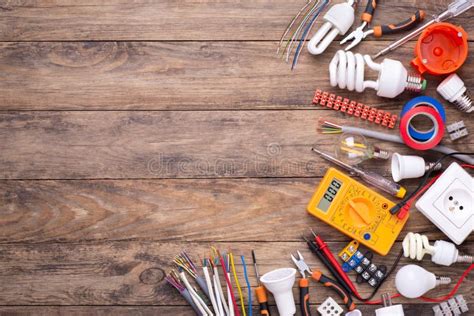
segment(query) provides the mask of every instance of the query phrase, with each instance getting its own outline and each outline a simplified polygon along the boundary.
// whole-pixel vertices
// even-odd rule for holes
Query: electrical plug
[[[430,254],[432,262],[440,265],[449,266],[454,263],[472,263],[474,257],[460,254],[454,243],[441,240],[436,241],[432,247],[429,242],[427,236],[416,233],[409,232],[404,239],[402,244],[403,248],[404,256],[421,261],[425,254]]]
[[[404,316],[404,312],[403,307],[401,304],[396,305],[392,305],[391,297],[388,293],[384,293],[382,296],[382,300],[384,307],[375,310],[375,315],[378,316]]]

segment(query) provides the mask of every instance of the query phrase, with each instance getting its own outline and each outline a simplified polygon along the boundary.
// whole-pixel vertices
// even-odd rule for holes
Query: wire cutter
[[[336,281],[324,275],[318,270],[311,270],[305,262],[303,257],[299,251],[297,251],[298,256],[296,258],[292,253],[291,257],[293,261],[297,267],[302,277],[299,282],[300,294],[300,300],[301,312],[303,316],[311,316],[309,305],[309,281],[307,277],[306,279],[306,274],[316,281],[322,284],[326,287],[332,288],[343,300],[349,311],[355,309],[355,305],[352,300],[352,299],[339,285]]]
[[[422,10],[418,10],[414,15],[407,19],[397,24],[391,24],[376,26],[371,29],[364,31],[365,27],[371,22],[377,5],[377,0],[368,0],[368,2],[364,12],[361,17],[362,22],[360,26],[343,39],[340,43],[342,45],[352,39],[352,43],[347,46],[345,50],[347,51],[351,49],[360,43],[364,39],[369,35],[373,34],[376,37],[381,37],[387,34],[393,34],[409,30],[413,28],[424,19],[426,13]]]

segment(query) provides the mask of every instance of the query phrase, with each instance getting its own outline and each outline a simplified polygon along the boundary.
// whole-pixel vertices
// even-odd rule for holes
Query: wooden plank
[[[256,0],[234,1],[229,0],[183,1],[142,1],[126,2],[119,0],[83,1],[79,3],[73,0],[54,0],[46,2],[12,0],[2,4],[0,11],[0,41],[16,41],[49,40],[58,41],[81,40],[278,40],[291,19],[305,2],[304,0],[292,1],[279,0],[273,1]],[[434,3],[427,1],[404,0],[404,1],[381,3],[375,19],[376,23],[395,23],[403,20],[414,13],[415,6],[427,11],[427,17],[445,10],[450,1],[444,0]],[[464,25],[470,33],[474,30],[469,22],[473,15],[471,11],[454,21]],[[363,10],[365,4],[358,7],[357,18]],[[318,25],[323,23],[321,18]],[[390,36],[391,39],[399,36]]]
[[[75,315],[82,316],[87,315],[94,316],[115,315],[119,316],[126,315],[138,315],[145,316],[166,315],[187,316],[192,315],[192,310],[186,306],[96,306],[16,306],[12,307],[6,306],[0,306],[0,314],[4,314],[10,316],[28,315],[45,316]],[[429,306],[422,304],[403,304],[405,315],[409,316],[420,315],[424,315],[423,312],[427,315],[432,311]],[[382,306],[372,306],[364,305],[357,308],[365,315],[374,315],[376,309]],[[270,306],[270,311],[273,315],[277,315],[277,311],[276,306]],[[317,306],[312,303],[311,312],[316,313]],[[254,315],[259,312],[256,305],[253,310]],[[474,307],[473,304],[469,304],[470,311]]]
[[[304,52],[296,70],[292,73],[288,65],[275,56],[276,42],[183,42],[161,43],[126,42],[24,43],[0,43],[0,110],[133,110],[265,109],[299,109],[312,108],[311,101],[316,88],[333,92],[360,102],[380,107],[395,106],[398,112],[401,104],[414,96],[408,92],[393,100],[377,97],[374,90],[368,89],[363,93],[356,93],[329,87],[328,65],[339,46],[334,45],[325,53],[315,58]],[[408,67],[413,55],[413,45],[407,45],[388,56],[402,61]],[[469,74],[474,71],[471,55],[459,73],[471,91],[474,87],[474,79]],[[359,46],[356,50],[368,54],[375,53],[389,42],[370,42]],[[427,94],[441,99],[434,90],[442,78],[429,77]],[[446,107],[453,107],[445,102]],[[474,44],[470,43],[471,51]]]
[[[316,123],[320,117],[341,118],[343,114],[330,110],[317,109],[302,111],[206,111],[113,112],[109,111],[51,112],[4,112],[0,114],[0,157],[3,168],[0,177],[6,179],[64,179],[103,178],[185,178],[248,177],[319,177],[324,175],[328,164],[309,150],[316,144],[321,148],[332,152],[336,137],[329,135],[321,135],[316,132]],[[473,151],[472,138],[465,138],[454,146],[465,151]],[[403,145],[394,145],[386,143],[387,150],[405,153],[413,152]],[[389,175],[387,166],[380,164],[367,164],[368,168]],[[462,119],[462,114],[450,106],[447,113],[452,120]],[[466,120],[468,130],[474,130],[473,120]],[[360,121],[354,118],[342,121],[346,124],[356,123]]]
[[[183,180],[123,181],[0,181],[0,228],[0,242],[4,243],[61,241],[69,242],[136,239],[158,241],[278,241],[300,241],[302,232],[309,233],[310,226],[331,242],[349,240],[334,229],[306,213],[306,206],[319,179],[247,179]],[[403,239],[406,233],[410,231],[427,234],[431,240],[447,238],[420,213],[413,206],[410,219],[399,239]],[[291,229],[286,228],[291,222]]]
[[[185,305],[177,291],[171,288],[163,279],[165,275],[172,267],[170,263],[174,255],[184,248],[188,249],[190,257],[197,258],[208,255],[210,243],[142,242],[143,241],[115,242],[106,241],[102,243],[68,243],[8,244],[0,245],[0,274],[1,282],[0,305],[172,305]],[[290,253],[299,249],[303,254],[308,265],[326,271],[302,242],[250,242],[246,243],[211,243],[220,249],[232,251],[236,255],[245,255],[248,263],[251,249],[255,249],[258,257],[259,267],[262,273],[281,267],[291,267]],[[447,267],[436,266],[427,259],[423,261],[423,267],[436,274],[450,276],[456,281],[464,268],[458,265]],[[333,292],[313,283],[311,287],[312,303],[320,303],[329,295],[335,296]],[[472,292],[474,282],[470,278],[465,280],[459,291],[469,303],[474,299]],[[374,262],[390,265],[400,246],[385,258],[376,257]],[[380,293],[388,292],[395,293],[393,278],[382,286]],[[431,291],[429,296],[438,296],[448,292],[451,287],[445,286]],[[362,295],[367,295],[373,290],[365,284],[358,287]],[[256,280],[253,272],[249,269],[251,286],[256,287]],[[331,248],[340,249],[345,243],[329,243]],[[238,277],[242,279],[242,266],[237,264]],[[397,302],[418,302],[398,298]],[[466,250],[472,247],[472,243],[465,243]],[[294,295],[298,294],[297,284],[294,285]],[[406,264],[410,261],[403,260],[401,264]],[[272,305],[274,298],[269,298]]]
[[[45,241],[52,240],[69,241],[107,239],[112,240],[134,238],[157,240],[229,241],[272,240],[300,240],[300,233],[309,227],[319,225],[318,230],[330,240],[340,240],[342,235],[305,214],[305,207],[318,181],[317,179],[243,179],[239,180],[177,180],[141,181],[2,181],[0,190],[4,203],[1,242]],[[414,210],[406,230],[420,232],[433,231],[433,227],[426,218]],[[268,224],[273,229],[267,231],[261,229],[262,223]],[[284,229],[290,220],[296,229],[290,230]],[[248,224],[240,226],[242,218],[251,218]],[[184,226],[180,219],[193,217],[193,221],[187,221]],[[431,238],[440,238],[442,234],[434,232]],[[274,231],[280,232],[276,237]],[[296,211],[300,215],[295,218]]]

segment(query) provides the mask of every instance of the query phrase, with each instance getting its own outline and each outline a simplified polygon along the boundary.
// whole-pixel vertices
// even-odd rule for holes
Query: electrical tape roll
[[[446,114],[444,108],[441,103],[437,100],[431,97],[427,96],[420,96],[415,98],[414,98],[407,102],[404,106],[401,113],[400,112],[400,117],[402,117],[410,110],[417,107],[422,106],[427,106],[432,108],[436,110],[440,115],[444,123],[446,123]],[[418,130],[410,124],[408,128],[411,136],[415,139],[419,141],[426,141],[432,138],[434,133],[433,129],[426,131],[420,131]]]
[[[409,110],[401,117],[400,124],[400,135],[406,145],[416,150],[427,150],[433,148],[439,144],[442,139],[444,135],[444,123],[440,113],[433,108],[428,106],[419,106],[413,108]],[[421,141],[414,138],[410,133],[410,129],[409,129],[412,119],[417,116],[424,116],[431,120],[433,124],[433,130],[432,137],[425,141]]]

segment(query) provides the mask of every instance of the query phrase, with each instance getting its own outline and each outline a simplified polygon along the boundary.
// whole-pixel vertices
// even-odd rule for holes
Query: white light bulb
[[[416,233],[409,232],[405,237],[402,244],[403,246],[404,256],[421,261],[425,254],[430,254],[432,262],[440,265],[449,266],[455,262],[462,263],[472,263],[474,257],[460,254],[458,250],[454,244],[446,241],[440,240],[436,241],[433,246],[429,244],[427,236]]]
[[[367,87],[376,90],[378,96],[390,98],[394,98],[406,90],[419,93],[425,90],[426,86],[426,81],[420,75],[409,75],[407,70],[400,61],[389,59],[385,59],[380,64],[373,61],[369,55],[354,54],[350,51],[346,52],[340,49],[332,59],[329,66],[330,78],[330,82],[333,87],[337,86],[342,89],[347,89],[351,91],[363,92]],[[378,77],[376,81],[370,80],[365,80],[365,64],[372,70],[378,72]]]
[[[400,269],[397,273],[395,280],[396,287],[399,293],[403,296],[407,298],[417,298],[423,296],[425,293],[439,285],[444,284],[448,284],[451,282],[451,278],[442,277],[438,278],[432,273],[424,269],[417,265],[406,265]]]

